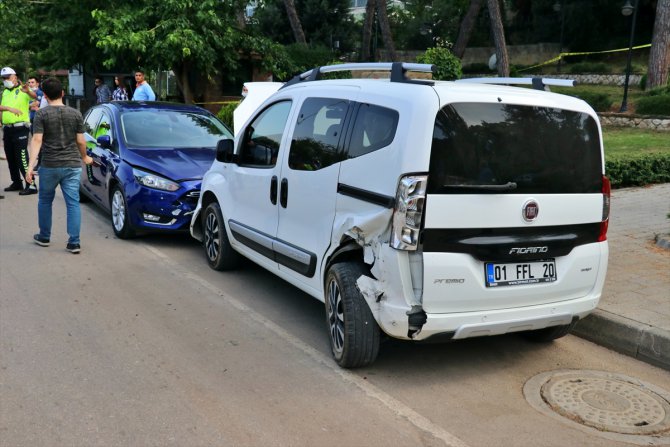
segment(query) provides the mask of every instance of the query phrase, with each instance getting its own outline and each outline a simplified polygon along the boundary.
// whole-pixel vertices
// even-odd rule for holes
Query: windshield
[[[215,148],[219,140],[227,138],[233,138],[231,134],[220,121],[209,115],[190,111],[168,110],[163,109],[159,110],[148,110],[126,111],[121,115],[121,135],[129,147],[142,148],[191,148],[200,147]]]
[[[598,125],[592,117],[584,113],[552,108],[491,103],[457,103],[446,106],[438,113],[435,123],[431,156],[428,192],[446,194],[515,193],[585,193],[600,192],[602,166]]]

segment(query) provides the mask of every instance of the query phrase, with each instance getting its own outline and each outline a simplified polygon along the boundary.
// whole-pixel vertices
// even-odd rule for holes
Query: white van
[[[407,71],[432,71],[432,66],[416,64],[350,64],[317,68],[299,76],[276,91],[253,112],[232,141],[220,141],[215,162],[204,177],[199,202],[191,223],[191,234],[202,242],[211,268],[234,269],[241,254],[323,302],[334,360],[343,367],[367,366],[377,358],[382,333],[395,338],[425,340],[434,337],[457,339],[522,331],[533,339],[548,341],[566,335],[575,322],[595,309],[602,293],[608,258],[607,232],[610,186],[605,174],[601,130],[596,112],[582,100],[540,90],[479,83],[415,80],[408,78]],[[321,80],[322,73],[343,70],[390,70],[390,80],[352,79]]]

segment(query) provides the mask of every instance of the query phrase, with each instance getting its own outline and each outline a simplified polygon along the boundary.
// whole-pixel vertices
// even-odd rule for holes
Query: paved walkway
[[[670,183],[645,187],[614,190],[612,194],[610,225],[608,235],[610,251],[608,272],[603,295],[598,308],[594,313],[578,323],[573,333],[607,347],[670,370],[670,249],[657,246],[654,242],[656,234],[665,236],[666,241],[670,241],[670,220],[667,216],[670,211]],[[4,179],[8,179],[6,161],[1,161],[0,168]],[[0,153],[5,154],[0,128]],[[3,183],[2,188],[8,185]]]
[[[656,235],[670,240],[670,187],[669,183],[645,187],[614,190],[612,196],[610,224],[608,234],[610,252],[608,272],[603,295],[597,310],[578,324],[573,333],[600,344],[670,370],[670,249],[660,247],[654,243]]]

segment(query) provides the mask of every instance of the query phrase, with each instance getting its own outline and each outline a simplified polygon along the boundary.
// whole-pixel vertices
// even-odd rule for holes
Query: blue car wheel
[[[111,217],[113,229],[116,236],[122,239],[127,239],[135,236],[135,232],[130,223],[129,220],[127,203],[122,190],[119,186],[115,186],[112,191],[111,200]]]

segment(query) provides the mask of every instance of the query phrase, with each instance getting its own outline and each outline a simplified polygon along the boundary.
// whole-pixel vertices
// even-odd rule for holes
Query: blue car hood
[[[144,149],[126,149],[123,154],[123,159],[128,163],[135,167],[151,171],[175,181],[190,179],[201,179],[212,164],[215,158],[215,148],[186,148]]]

